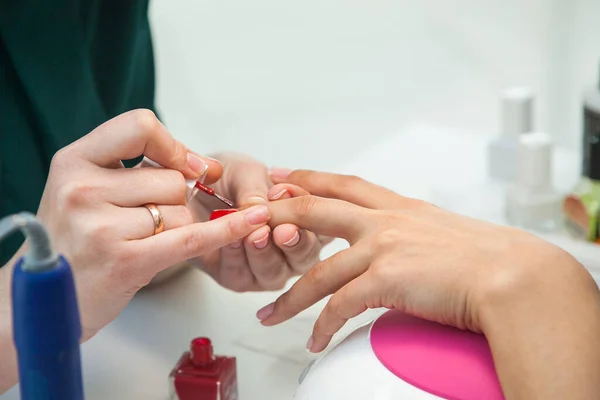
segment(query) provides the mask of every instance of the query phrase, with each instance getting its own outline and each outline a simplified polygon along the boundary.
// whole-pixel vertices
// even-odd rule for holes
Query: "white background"
[[[417,123],[485,132],[498,130],[498,92],[507,85],[531,84],[539,95],[536,108],[537,128],[548,131],[562,144],[579,148],[580,100],[583,89],[597,80],[600,51],[600,1],[592,0],[302,0],[153,1],[151,11],[156,47],[159,107],[172,132],[198,151],[235,150],[250,153],[272,165],[297,167],[328,168],[350,161],[366,148]]]

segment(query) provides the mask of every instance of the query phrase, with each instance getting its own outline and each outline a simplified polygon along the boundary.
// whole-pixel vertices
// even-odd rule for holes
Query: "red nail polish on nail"
[[[209,338],[197,338],[191,341],[190,351],[185,352],[173,369],[170,375],[170,383],[176,400],[238,400],[236,361],[235,357],[217,356],[213,355],[213,347]]]
[[[215,210],[211,213],[210,218],[211,221],[222,217],[236,212],[239,210],[235,209],[218,209],[216,210]]]

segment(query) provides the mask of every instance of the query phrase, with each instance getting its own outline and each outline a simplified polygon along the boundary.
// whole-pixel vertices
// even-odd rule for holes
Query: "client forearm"
[[[482,326],[491,346],[498,374],[507,399],[548,400],[557,399],[584,400],[598,398],[600,391],[600,295],[596,284],[583,268],[568,255],[562,254],[551,264],[541,266],[546,271],[536,270],[518,284],[515,290],[501,290],[499,296],[490,296],[490,300],[482,313]]]

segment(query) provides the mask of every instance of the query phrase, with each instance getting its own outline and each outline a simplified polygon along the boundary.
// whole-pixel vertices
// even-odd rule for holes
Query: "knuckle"
[[[113,229],[108,223],[104,222],[99,223],[95,222],[93,224],[85,223],[79,224],[77,229],[81,245],[91,254],[106,254],[111,255],[115,250],[113,235]]]
[[[88,232],[88,238],[95,242],[102,242],[106,240],[111,238],[112,229],[111,225],[106,222],[102,222],[94,225]]]
[[[282,285],[282,275],[285,271],[281,265],[265,265],[259,269],[255,271],[255,274],[260,281],[262,285],[270,290],[274,290]]]
[[[64,147],[57,151],[52,158],[50,166],[51,171],[65,167],[67,167],[72,159],[70,152],[69,147]]]
[[[383,251],[393,247],[397,246],[401,240],[402,234],[400,230],[395,228],[391,228],[383,231],[377,234],[374,239],[374,246],[377,251]]]
[[[346,176],[342,176],[342,182],[347,185],[352,186],[363,183],[364,181],[361,177],[354,175],[344,175]]]
[[[81,207],[92,200],[95,190],[93,186],[81,181],[71,180],[61,185],[57,192],[57,200],[60,211],[68,211]]]
[[[183,168],[187,163],[187,149],[179,142],[173,139],[173,148],[170,155],[170,165],[177,168]]]
[[[280,296],[276,301],[275,304],[275,309],[280,310],[285,310],[288,312],[292,312],[296,309],[293,306],[292,297],[289,291]]]
[[[369,269],[369,275],[373,278],[375,282],[380,283],[384,283],[390,279],[388,272],[389,263],[381,261],[382,260],[378,260],[373,263]]]
[[[339,300],[337,296],[333,296],[330,301],[328,305],[329,307],[329,313],[336,318],[344,321],[348,319],[344,314],[342,310],[342,305]]]
[[[141,270],[138,268],[139,260],[138,255],[133,251],[126,249],[121,249],[115,252],[117,253],[112,257],[112,261],[106,268],[110,280],[117,282],[131,282],[138,279],[138,274],[135,272]]]
[[[174,194],[175,192],[176,196],[181,198],[181,204],[185,204],[186,201],[187,187],[186,179],[182,173],[176,170],[167,170],[168,175],[167,178],[171,182],[172,182],[175,189]]]
[[[363,179],[355,175],[343,175],[338,177],[339,181],[335,186],[339,192],[344,192],[348,190],[353,190],[364,183]]]
[[[181,225],[184,226],[192,224],[194,221],[191,211],[186,207],[184,206],[180,206],[179,208],[178,206],[178,211],[179,215],[178,216],[178,221],[179,219]]]
[[[293,182],[302,186],[302,183],[310,181],[311,175],[314,174],[310,171],[306,170],[295,170],[290,173],[290,174],[287,179],[288,182]]]
[[[158,127],[160,123],[154,112],[148,109],[137,109],[132,112],[135,119],[135,123],[140,133],[145,135],[153,131]]]
[[[244,232],[242,232],[244,227],[244,223],[240,222],[239,218],[227,218],[227,222],[225,226],[225,233],[227,238],[231,241],[239,240],[240,238],[244,236]]]
[[[429,208],[434,206],[430,203],[426,201],[420,199],[408,198],[404,198],[405,203],[404,203],[407,208],[411,210],[420,210]]]
[[[301,217],[309,215],[312,211],[317,205],[319,201],[317,197],[309,195],[310,196],[303,196],[299,198],[297,213]]]
[[[203,249],[206,244],[205,242],[206,236],[202,230],[196,229],[190,229],[185,237],[184,244],[184,248],[188,258],[192,258],[196,256],[201,253]]]
[[[309,282],[311,286],[317,288],[321,286],[324,281],[326,281],[326,267],[322,264],[316,264],[305,276]]]

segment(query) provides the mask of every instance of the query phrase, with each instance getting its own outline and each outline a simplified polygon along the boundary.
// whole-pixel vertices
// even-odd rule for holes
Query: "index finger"
[[[134,253],[138,256],[136,262],[142,268],[153,268],[153,274],[161,270],[189,259],[195,258],[207,252],[221,248],[245,237],[260,227],[266,225],[269,218],[269,209],[264,205],[249,208],[243,211],[233,213],[218,219],[207,222],[194,223],[186,226],[166,231],[148,238],[136,241],[135,245],[139,246]]]
[[[133,159],[143,154],[166,168],[177,170],[183,173],[187,178],[195,179],[203,172],[197,163],[204,163],[204,170],[207,163],[190,153],[185,145],[173,138],[166,128],[150,110],[135,110],[120,115],[106,122],[87,135],[75,142],[72,146],[83,158],[97,165],[104,167],[111,167],[121,160]]]
[[[366,274],[350,282],[342,288],[331,297],[315,323],[312,335],[307,344],[307,348],[310,352],[317,353],[323,351],[330,342],[332,338],[346,323],[350,319],[357,316],[367,310],[372,303],[372,299],[377,295],[377,289],[372,280]]]
[[[388,189],[365,180],[359,177],[355,176],[305,170],[297,170],[290,173],[284,181],[301,187],[314,195],[330,198],[344,200],[360,206],[375,209],[383,209],[398,208],[408,199]],[[272,179],[280,183],[280,178],[274,176]]]
[[[321,235],[343,238],[352,244],[359,240],[370,227],[376,223],[373,219],[375,216],[373,211],[341,200],[329,199],[310,195],[272,202],[268,204],[271,214],[270,224],[273,228],[279,225],[289,223]]]

